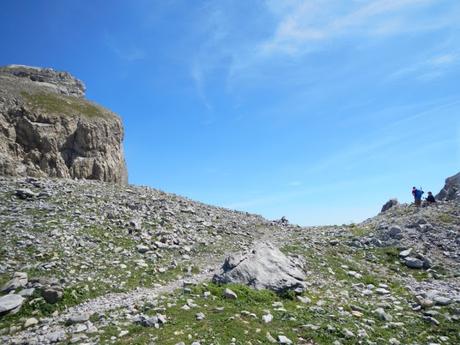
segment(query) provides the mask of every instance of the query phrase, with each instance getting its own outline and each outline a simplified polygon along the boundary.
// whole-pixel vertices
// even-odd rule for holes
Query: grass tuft
[[[109,113],[102,108],[93,104],[86,100],[79,98],[51,93],[40,93],[32,94],[25,92],[20,93],[29,105],[36,110],[41,110],[51,114],[68,115],[81,115],[91,119],[100,118],[107,118]]]

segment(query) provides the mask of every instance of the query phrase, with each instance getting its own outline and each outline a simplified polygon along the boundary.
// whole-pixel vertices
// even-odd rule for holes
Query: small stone
[[[433,317],[429,316],[423,316],[423,319],[426,321],[431,323],[435,325],[439,325],[440,324],[438,320]]]
[[[80,323],[82,323],[88,321],[90,316],[91,315],[83,313],[81,314],[76,314],[72,315],[66,320],[66,324],[69,325]]]
[[[268,331],[266,334],[266,339],[271,343],[277,343],[277,341]]]
[[[269,314],[266,314],[262,316],[262,320],[266,323],[270,323],[273,319],[273,314],[272,316],[269,312]]]
[[[420,299],[419,304],[420,302],[421,307],[425,308],[429,308],[433,306],[434,304],[434,302],[432,300],[428,299]]]
[[[1,291],[7,293],[11,291],[15,290],[21,287],[25,287],[28,282],[28,277],[27,273],[23,272],[15,272],[12,279],[3,285]]]
[[[355,310],[354,310],[350,313],[354,316],[360,318],[363,316],[363,313],[359,311]]]
[[[77,324],[74,328],[73,332],[75,333],[79,333],[87,331],[87,327],[88,328],[86,324]]]
[[[383,295],[390,294],[390,291],[386,290],[388,289],[382,288],[379,288],[375,289],[376,293],[380,295]]]
[[[226,297],[228,299],[236,299],[238,298],[237,294],[230,289],[226,288],[224,291],[224,297]]]
[[[299,302],[300,300],[300,302],[305,304],[309,304],[311,303],[311,299],[309,297],[303,296],[298,296],[296,297]]]
[[[424,267],[422,266],[424,265],[422,260],[412,257],[409,256],[404,259],[404,263],[407,267],[416,269],[420,269]]]
[[[444,306],[448,305],[452,303],[452,300],[449,298],[441,296],[436,296],[433,298],[433,302],[437,305]]]
[[[389,230],[388,231],[388,236],[392,237],[390,238],[400,239],[402,238],[401,233],[402,232],[401,227],[397,226],[391,226]]]
[[[136,246],[137,251],[142,254],[145,253],[151,249],[147,246],[142,244],[140,244]]]
[[[278,338],[279,345],[280,344],[292,344],[292,341],[290,339],[283,335],[279,335]]]
[[[165,315],[159,314],[157,314],[156,317],[157,317],[159,322],[163,324],[167,323],[167,319]]]
[[[29,289],[24,289],[19,292],[18,294],[23,297],[30,297],[34,294],[35,290],[35,288],[27,288]]]
[[[32,317],[32,318],[27,319],[24,324],[24,328],[27,328],[35,325],[39,323],[39,322],[36,318]]]
[[[196,320],[200,321],[204,319],[205,319],[205,314],[201,312],[200,312],[195,315],[196,319]]]
[[[354,338],[355,336],[355,334],[351,331],[347,329],[345,329],[344,328],[343,333],[346,338]]]
[[[404,250],[399,253],[399,256],[403,258],[404,258],[410,255],[412,251],[412,248],[410,248],[405,250]]]
[[[46,339],[51,343],[55,343],[61,341],[62,341],[66,338],[66,334],[65,332],[61,330],[62,331],[58,331],[50,333],[49,332],[46,336]]]
[[[387,314],[384,310],[384,309],[380,307],[375,310],[375,312],[380,320],[385,321],[391,322],[392,320],[392,319],[391,315]]]
[[[122,330],[118,335],[118,337],[123,337],[128,334],[129,334],[129,331],[127,330]]]

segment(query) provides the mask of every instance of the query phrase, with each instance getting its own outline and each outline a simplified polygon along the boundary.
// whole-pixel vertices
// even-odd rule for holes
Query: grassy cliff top
[[[114,114],[103,108],[87,100],[80,98],[44,92],[32,93],[24,91],[20,93],[26,104],[28,104],[34,110],[43,111],[50,114],[63,115],[78,115],[83,116],[89,119],[97,119],[99,118],[110,119]]]

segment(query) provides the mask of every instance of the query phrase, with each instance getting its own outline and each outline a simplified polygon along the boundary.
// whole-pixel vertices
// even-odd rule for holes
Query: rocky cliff
[[[127,173],[122,146],[123,128],[119,117],[106,109],[85,99],[85,85],[67,72],[59,72],[49,68],[40,68],[25,66],[12,65],[0,68],[0,175],[73,178],[97,180],[125,184],[127,180]]]
[[[436,199],[441,200],[450,200],[459,201],[460,203],[460,172],[457,174],[446,179],[445,184],[445,185],[441,191],[440,191],[436,197]]]

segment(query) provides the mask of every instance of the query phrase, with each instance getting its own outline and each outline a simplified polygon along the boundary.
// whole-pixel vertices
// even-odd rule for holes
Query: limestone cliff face
[[[7,175],[53,177],[91,179],[122,184],[127,183],[127,173],[122,144],[123,138],[123,127],[119,117],[106,109],[85,99],[85,88],[82,82],[65,72],[59,72],[46,68],[12,65],[0,68],[0,175]]]
[[[459,173],[446,179],[445,184],[445,185],[438,195],[436,195],[436,199],[441,200],[452,201],[456,201],[460,202],[460,171]]]

